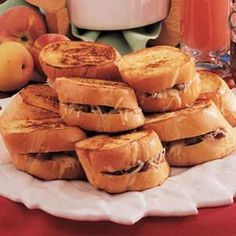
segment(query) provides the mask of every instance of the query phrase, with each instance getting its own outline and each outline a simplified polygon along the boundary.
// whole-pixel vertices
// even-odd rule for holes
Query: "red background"
[[[236,236],[236,203],[232,205],[218,208],[202,209],[197,216],[183,217],[170,217],[166,218],[152,217],[148,217],[144,218],[137,223],[131,226],[121,225],[109,222],[78,222],[54,217],[40,210],[29,210],[23,205],[19,203],[14,203],[4,198],[0,197],[0,236],[47,236],[84,235],[120,235],[124,236],[129,235],[145,235],[185,236]]]

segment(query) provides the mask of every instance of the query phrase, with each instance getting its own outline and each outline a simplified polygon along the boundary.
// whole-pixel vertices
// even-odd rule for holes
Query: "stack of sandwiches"
[[[70,41],[52,43],[45,47],[40,54],[40,61],[47,76],[49,85],[32,85],[25,88],[16,95],[9,106],[5,110],[0,119],[1,132],[6,145],[12,156],[13,163],[17,168],[41,179],[47,180],[62,179],[87,179],[92,186],[110,193],[119,193],[129,191],[140,191],[163,184],[170,174],[169,165],[176,166],[189,166],[224,157],[235,149],[236,143],[233,127],[236,123],[234,106],[230,103],[231,98],[235,99],[219,77],[203,72],[197,73],[194,63],[190,56],[176,48],[165,46],[160,46],[146,49],[121,57],[113,47],[98,43],[77,42]],[[230,99],[226,99],[226,94],[230,94]]]
[[[57,97],[55,92],[47,85],[30,85],[22,90],[12,99],[11,103],[6,109],[2,115],[0,124],[1,128],[1,133],[6,146],[12,157],[12,162],[17,168],[43,180],[68,179],[81,179],[85,178],[83,170],[75,152],[74,143],[86,138],[85,132],[79,128],[66,125],[60,117]]]
[[[111,133],[131,130],[141,126],[144,124],[144,117],[141,109],[139,108],[135,94],[132,88],[124,83],[93,79],[75,78],[58,78],[55,83],[55,88],[57,92],[60,103],[60,109],[62,118],[67,124],[77,126],[89,131],[104,132]]]
[[[169,175],[170,170],[165,158],[165,152],[157,134],[151,130],[146,131],[140,131],[113,136],[103,135],[99,135],[79,142],[75,145],[77,153],[83,166],[88,179],[91,184],[96,187],[110,193],[115,193],[129,191],[139,191],[148,188],[154,187],[163,183]]]
[[[200,80],[196,70],[194,62],[191,57],[179,50],[179,49],[167,46],[160,46],[157,47],[146,49],[124,56],[120,63],[120,70],[122,79],[134,88],[140,105],[144,112],[161,112],[178,110],[192,105],[199,95],[201,90]]]
[[[178,111],[161,114],[155,114],[147,116],[144,128],[155,130],[158,134],[166,150],[166,158],[171,166],[191,166],[223,157],[230,153],[235,147],[235,139],[232,126],[226,121],[214,103],[210,100],[196,102],[193,106]]]

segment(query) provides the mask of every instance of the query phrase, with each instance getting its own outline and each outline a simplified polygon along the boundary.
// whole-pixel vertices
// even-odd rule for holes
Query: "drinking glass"
[[[223,75],[228,73],[229,69],[229,64],[221,60],[220,61],[220,56],[224,54],[229,50],[230,40],[230,31],[229,27],[228,20],[230,13],[231,0],[181,0],[180,12],[181,18],[181,48],[185,51],[189,53],[196,59],[196,63],[198,67],[205,69],[210,69],[215,71]]]

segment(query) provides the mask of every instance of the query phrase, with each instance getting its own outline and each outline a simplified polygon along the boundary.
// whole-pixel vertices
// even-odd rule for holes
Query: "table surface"
[[[156,217],[148,217],[144,218],[137,223],[130,226],[117,224],[109,222],[89,222],[75,221],[58,218],[50,215],[38,209],[32,210],[27,209],[22,203],[15,203],[5,198],[0,197],[0,235],[9,236],[25,236],[29,235],[38,236],[48,236],[81,235],[130,235],[148,235],[183,236],[187,235],[196,236],[236,236],[236,203],[229,206],[214,208],[200,209],[198,216],[182,217],[170,217],[166,218]]]

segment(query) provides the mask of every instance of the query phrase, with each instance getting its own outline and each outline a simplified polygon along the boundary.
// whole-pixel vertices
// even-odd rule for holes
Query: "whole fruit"
[[[47,33],[45,21],[42,15],[32,8],[27,6],[16,6],[9,9],[3,13],[0,17],[0,43],[9,41],[13,41],[18,42],[24,45],[28,49],[32,47],[36,39],[41,35]]]
[[[8,42],[0,44],[0,91],[6,92],[11,91],[17,90],[21,88],[30,80],[32,72],[33,72],[33,60],[31,55],[29,52],[22,44],[14,42]]]

